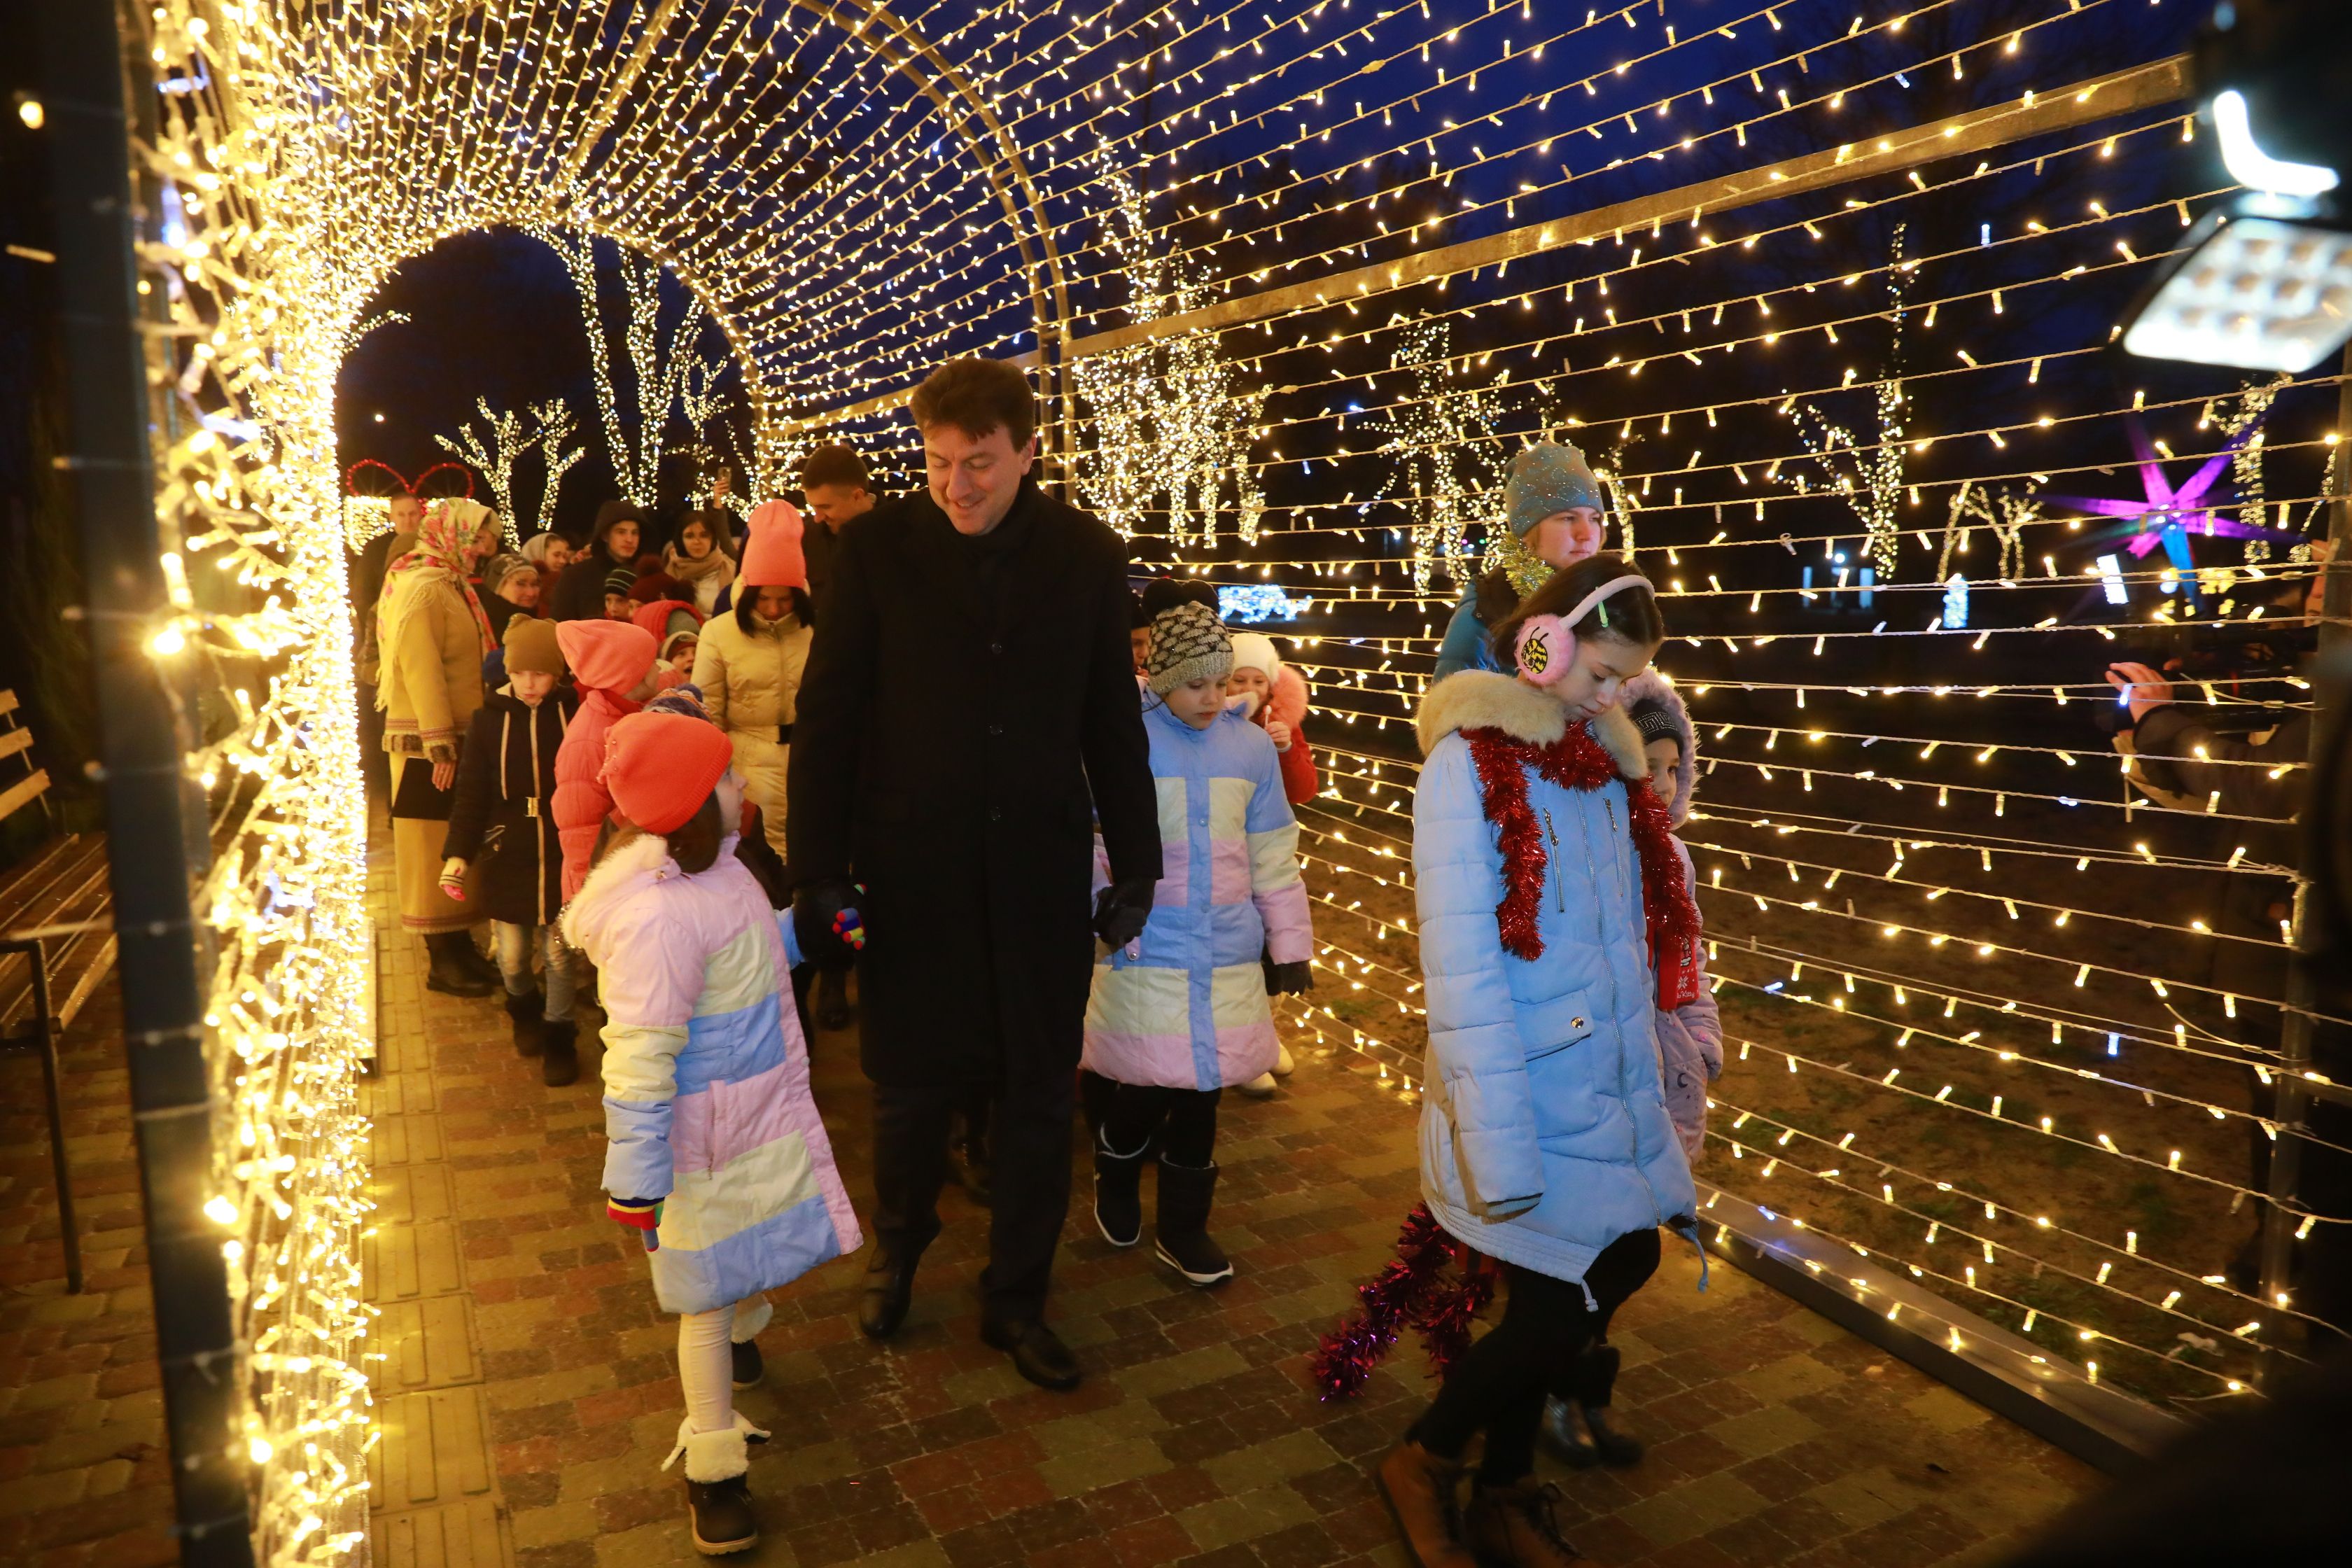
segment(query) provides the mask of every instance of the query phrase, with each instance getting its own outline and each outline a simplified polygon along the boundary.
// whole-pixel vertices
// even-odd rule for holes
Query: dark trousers
[[[1660,1232],[1653,1227],[1618,1237],[1601,1252],[1585,1277],[1599,1310],[1589,1309],[1580,1286],[1515,1265],[1504,1265],[1508,1294],[1502,1320],[1463,1356],[1412,1432],[1412,1438],[1442,1458],[1458,1458],[1479,1430],[1486,1435],[1478,1477],[1484,1485],[1508,1485],[1532,1473],[1536,1440],[1548,1389],[1565,1384],[1579,1355],[1598,1337],[1612,1312],[1647,1281],[1661,1259]]]
[[[1156,1142],[1158,1153],[1172,1164],[1204,1169],[1213,1163],[1217,1108],[1223,1089],[1202,1090],[1125,1084],[1089,1071],[1083,1072],[1083,1093],[1098,1146],[1118,1154],[1133,1154]]]
[[[1069,1194],[1074,1088],[1069,1074],[1034,1076],[994,1089],[992,1119],[990,1262],[982,1276],[983,1314],[992,1322],[1014,1323],[1041,1318]],[[882,1255],[895,1260],[918,1258],[940,1229],[936,1200],[945,1179],[950,1118],[973,1097],[974,1085],[948,1079],[932,1084],[874,1084],[876,1212],[875,1229]]]

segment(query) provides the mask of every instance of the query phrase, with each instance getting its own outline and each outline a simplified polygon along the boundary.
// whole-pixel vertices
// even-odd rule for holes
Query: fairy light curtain
[[[447,235],[491,225],[596,237],[666,267],[723,335],[754,411],[752,489],[772,494],[808,440],[848,438],[896,485],[920,478],[898,405],[924,370],[961,352],[1021,358],[1046,394],[1055,478],[1113,489],[1141,558],[1280,601],[1315,699],[1328,793],[1302,814],[1324,948],[1318,992],[1285,1007],[1294,1030],[1414,1093],[1423,1038],[1409,866],[1412,712],[1465,575],[1507,552],[1492,529],[1495,475],[1530,437],[1574,438],[1610,482],[1614,531],[1669,591],[1669,668],[1692,701],[1710,767],[1689,828],[1732,1048],[1704,1166],[1727,1226],[1766,1205],[2153,1397],[2194,1401],[2237,1390],[2263,1346],[2295,1347],[2294,1303],[2255,1299],[2229,1266],[2257,1216],[2281,946],[2267,895],[2292,887],[2277,810],[2137,806],[2088,716],[2112,700],[2098,670],[2162,621],[2277,615],[2332,495],[2334,376],[2256,385],[2107,356],[2115,310],[2223,184],[2180,103],[2181,0],[1937,0],[1853,11],[1714,0],[1612,5],[1347,0],[1011,0],[425,4],[164,3],[126,14],[152,62],[168,218],[145,259],[177,329],[152,341],[157,383],[183,405],[160,496],[175,609],[153,651],[199,660],[232,721],[187,763],[216,798],[226,847],[200,900],[215,939],[216,1216],[250,1346],[245,1426],[265,1561],[318,1563],[364,1553],[366,1131],[354,1107],[369,952],[333,384],[385,276]],[[2144,495],[2145,463],[2177,489],[2217,456],[2228,479],[2159,552],[2140,523],[2066,502]],[[1183,473],[1136,462],[1156,418],[1175,422]]]

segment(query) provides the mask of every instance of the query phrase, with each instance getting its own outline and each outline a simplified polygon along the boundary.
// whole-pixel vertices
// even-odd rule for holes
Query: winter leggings
[[[1139,1154],[1157,1138],[1160,1156],[1171,1164],[1200,1169],[1212,1166],[1217,1110],[1222,1089],[1198,1090],[1121,1083],[1086,1069],[1082,1097],[1095,1128],[1098,1148],[1118,1155]]]
[[[563,943],[554,924],[537,926],[493,921],[497,962],[509,995],[529,995],[533,984],[532,963],[534,948],[543,956],[544,1017],[551,1021],[570,1021],[572,1016],[576,984],[571,949]]]
[[[705,1312],[681,1314],[679,1321],[678,1362],[686,1411],[697,1433],[732,1427],[732,1343],[751,1342],[771,1319],[773,1310],[764,1296],[756,1296],[740,1302]]]
[[[1478,1481],[1486,1486],[1507,1486],[1532,1473],[1536,1440],[1548,1389],[1565,1384],[1569,1370],[1615,1310],[1648,1280],[1661,1259],[1659,1232],[1650,1228],[1621,1236],[1599,1254],[1584,1279],[1599,1309],[1589,1308],[1580,1286],[1516,1265],[1505,1264],[1508,1296],[1502,1320],[1464,1354],[1409,1436],[1437,1457],[1458,1459],[1475,1432],[1486,1434]]]

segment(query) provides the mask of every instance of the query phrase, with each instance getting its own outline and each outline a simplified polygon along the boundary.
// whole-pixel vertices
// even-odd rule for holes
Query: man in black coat
[[[990,1260],[982,1334],[1041,1386],[1075,1387],[1077,1363],[1042,1319],[1053,1257],[1068,1201],[1074,1083],[1097,934],[1122,946],[1140,932],[1160,868],[1157,797],[1129,649],[1126,546],[1098,521],[1045,495],[1027,474],[1035,452],[1034,394],[1016,367],[968,358],[934,372],[912,400],[930,475],[927,491],[887,501],[843,528],[799,697],[789,773],[788,860],[798,882],[795,916],[804,952],[824,952],[839,908],[856,906],[866,928],[860,963],[862,1066],[874,1085],[878,1239],[859,1314],[866,1333],[884,1339],[903,1321],[919,1255],[936,1234],[950,1113],[981,1086],[996,1090]],[[1098,818],[1112,884],[1090,903],[1094,825]]]

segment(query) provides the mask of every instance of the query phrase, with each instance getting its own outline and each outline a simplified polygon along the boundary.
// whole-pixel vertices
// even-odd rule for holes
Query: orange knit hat
[[[603,781],[623,817],[647,832],[665,836],[681,827],[695,816],[730,766],[732,749],[727,735],[712,723],[679,713],[646,710],[627,715],[614,724],[607,736]]]
[[[745,548],[739,577],[741,592],[761,587],[807,587],[807,579],[802,542],[803,524],[800,511],[790,503],[780,500],[761,503],[749,515],[750,542]]]

